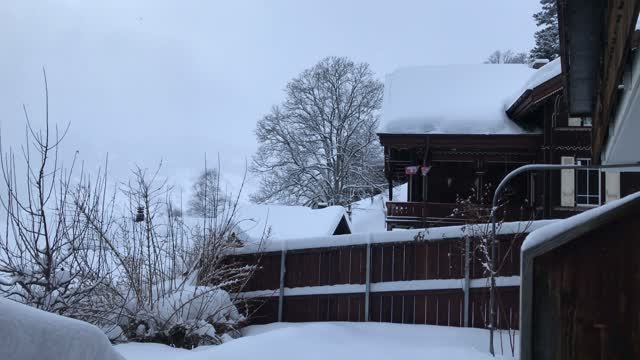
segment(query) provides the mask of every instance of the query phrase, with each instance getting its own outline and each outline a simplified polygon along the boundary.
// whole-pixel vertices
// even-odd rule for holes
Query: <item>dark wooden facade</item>
[[[523,319],[522,328],[522,359],[640,359],[640,223],[636,220],[640,212],[640,198],[634,195],[634,199],[614,209],[574,222],[573,226],[558,226],[556,231],[549,231],[550,236],[524,252],[522,302]]]
[[[634,47],[634,31],[640,7],[640,0],[611,0],[607,1],[595,0],[558,0],[558,12],[563,73],[565,86],[564,91],[569,101],[569,112],[573,115],[585,115],[593,117],[593,162],[599,163],[601,154],[606,143],[609,130],[614,118],[619,97],[619,86],[631,52]]]
[[[640,224],[637,220],[640,209],[640,196],[633,194],[606,208],[581,214],[569,220],[554,224],[529,242],[522,252],[521,323],[521,359],[640,359]],[[599,162],[608,139],[608,133],[616,114],[622,76],[634,47],[633,36],[640,6],[640,1],[634,0],[596,1],[558,0],[558,7],[563,73],[565,74],[563,95],[568,99],[568,112],[572,115],[592,116],[591,157],[594,164]],[[620,196],[639,191],[639,178],[638,173],[623,173],[620,177]]]
[[[443,134],[423,135],[409,135],[379,134],[385,153],[385,173],[390,183],[408,182],[408,202],[394,202],[392,193],[387,206],[387,218],[388,228],[430,227],[464,223],[468,220],[463,216],[457,216],[453,210],[459,207],[458,199],[469,199],[480,204],[488,204],[493,190],[507,173],[521,165],[537,162],[543,138],[541,134],[521,135],[447,135]],[[509,188],[506,196],[513,211],[509,211],[507,220],[519,220],[523,210],[526,218],[537,217],[540,210],[531,201],[534,188],[532,179],[525,176],[514,181]],[[427,165],[431,167],[427,175],[405,175],[405,166]]]

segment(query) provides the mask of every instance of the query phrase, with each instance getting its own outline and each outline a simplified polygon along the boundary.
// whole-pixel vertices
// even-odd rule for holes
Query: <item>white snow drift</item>
[[[123,359],[113,348],[106,336],[100,329],[88,323],[60,316],[17,303],[0,297],[0,360],[28,360],[32,359],[43,360],[118,360]]]
[[[117,350],[129,360],[184,359],[196,360],[215,359],[225,360],[240,359],[263,359],[292,360],[296,359],[319,360],[366,359],[370,360],[395,359],[432,359],[465,360],[494,359],[488,352],[488,330],[478,329],[420,325],[405,325],[385,323],[328,323],[305,323],[301,324],[279,323],[261,326],[253,326],[244,330],[245,337],[216,346],[199,348],[193,351],[179,350],[153,344],[127,344],[115,346]],[[502,345],[505,354],[510,353],[507,335],[503,334]],[[497,338],[495,342],[497,353],[501,353],[501,339]]]

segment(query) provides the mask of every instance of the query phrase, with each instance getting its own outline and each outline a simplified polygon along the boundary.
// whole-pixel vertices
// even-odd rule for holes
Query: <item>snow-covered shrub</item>
[[[229,294],[225,290],[202,286],[187,285],[179,289],[167,292],[158,301],[150,312],[140,312],[128,330],[128,338],[143,341],[159,341],[179,347],[189,348],[204,344],[220,344],[224,335],[244,320],[244,316],[239,313]]]
[[[230,263],[225,255],[229,249],[238,246],[238,240],[231,236],[235,227],[235,206],[229,205],[219,206],[216,218],[195,219],[192,224],[172,210],[171,193],[166,183],[156,179],[157,172],[150,175],[146,170],[139,168],[134,171],[134,178],[122,190],[128,200],[127,209],[133,209],[125,216],[113,216],[115,207],[109,207],[109,214],[105,215],[104,203],[99,197],[106,183],[98,181],[81,196],[77,197],[75,202],[100,238],[103,247],[108,249],[110,290],[100,302],[105,311],[91,320],[92,313],[86,319],[104,327],[116,324],[122,331],[122,336],[134,341],[151,341],[189,348],[205,344],[218,344],[226,333],[234,333],[245,319],[236,306],[245,300],[229,294],[240,292],[256,267]],[[138,208],[144,209],[142,216],[135,221]],[[105,224],[100,219],[115,218],[114,222]]]
[[[510,235],[509,246],[505,249],[502,244],[500,257],[493,259],[492,245],[494,241],[499,241],[496,237],[500,232],[506,215],[514,216],[506,211],[514,211],[506,207],[509,203],[509,197],[505,196],[506,200],[501,199],[497,206],[494,210],[496,214],[495,233],[491,218],[491,211],[487,204],[492,200],[494,190],[490,184],[486,184],[481,197],[484,202],[478,201],[474,190],[468,198],[457,198],[456,207],[451,215],[455,217],[460,217],[465,220],[465,224],[462,228],[463,235],[458,245],[463,257],[470,262],[475,258],[481,265],[483,277],[487,278],[487,285],[494,302],[493,308],[489,305],[488,315],[482,319],[487,327],[491,330],[490,341],[490,352],[494,354],[493,343],[493,330],[492,323],[496,321],[498,316],[504,319],[508,318],[506,311],[501,305],[500,295],[496,290],[496,278],[507,261],[511,256],[513,252],[518,251],[516,245],[517,239],[522,239],[529,229],[533,221],[533,213],[527,212],[525,207],[521,207],[519,215],[521,219],[517,231]],[[515,345],[516,329],[507,329],[509,347],[512,357],[515,353]],[[465,252],[469,251],[469,257],[465,258]],[[470,263],[465,263],[465,267],[470,267]],[[503,332],[498,329],[500,338]],[[484,310],[482,314],[488,314]]]
[[[33,307],[89,322],[104,331],[112,341],[156,341],[183,347],[218,343],[229,334],[233,334],[246,318],[237,309],[244,299],[230,295],[241,291],[255,267],[229,263],[224,256],[229,248],[240,245],[233,235],[236,222],[235,211],[239,197],[208,193],[207,186],[200,194],[205,216],[197,225],[187,224],[180,210],[175,208],[170,186],[158,177],[158,171],[151,173],[140,167],[134,169],[131,181],[120,186],[108,184],[106,169],[95,177],[82,173],[74,173],[72,168],[63,168],[56,157],[63,135],[49,133],[49,123],[47,118],[45,131],[37,131],[28,124],[29,142],[22,150],[24,164],[16,165],[16,157],[11,151],[5,152],[0,149],[0,177],[6,190],[0,196],[2,227],[0,234],[0,295]],[[216,211],[206,211],[212,203]],[[23,168],[24,182],[18,173]]]

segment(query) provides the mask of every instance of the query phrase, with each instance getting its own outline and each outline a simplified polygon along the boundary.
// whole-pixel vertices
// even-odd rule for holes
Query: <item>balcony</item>
[[[490,211],[489,207],[478,209],[477,216],[471,217],[466,217],[456,213],[455,209],[460,207],[456,203],[410,202],[387,202],[387,217],[386,219],[387,229],[400,228],[420,228],[459,225],[479,220],[484,217],[488,218]],[[536,213],[542,209],[523,208],[514,206],[507,206],[497,217],[503,218],[507,221],[528,220],[534,218]]]

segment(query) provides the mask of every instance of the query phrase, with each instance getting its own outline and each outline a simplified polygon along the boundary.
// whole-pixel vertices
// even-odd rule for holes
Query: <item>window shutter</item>
[[[605,172],[605,203],[616,200],[620,198],[620,172]]]
[[[571,169],[561,169],[561,197],[560,202],[563,207],[575,207],[575,170]],[[566,165],[571,165],[575,163],[574,157],[561,157],[561,164]]]

